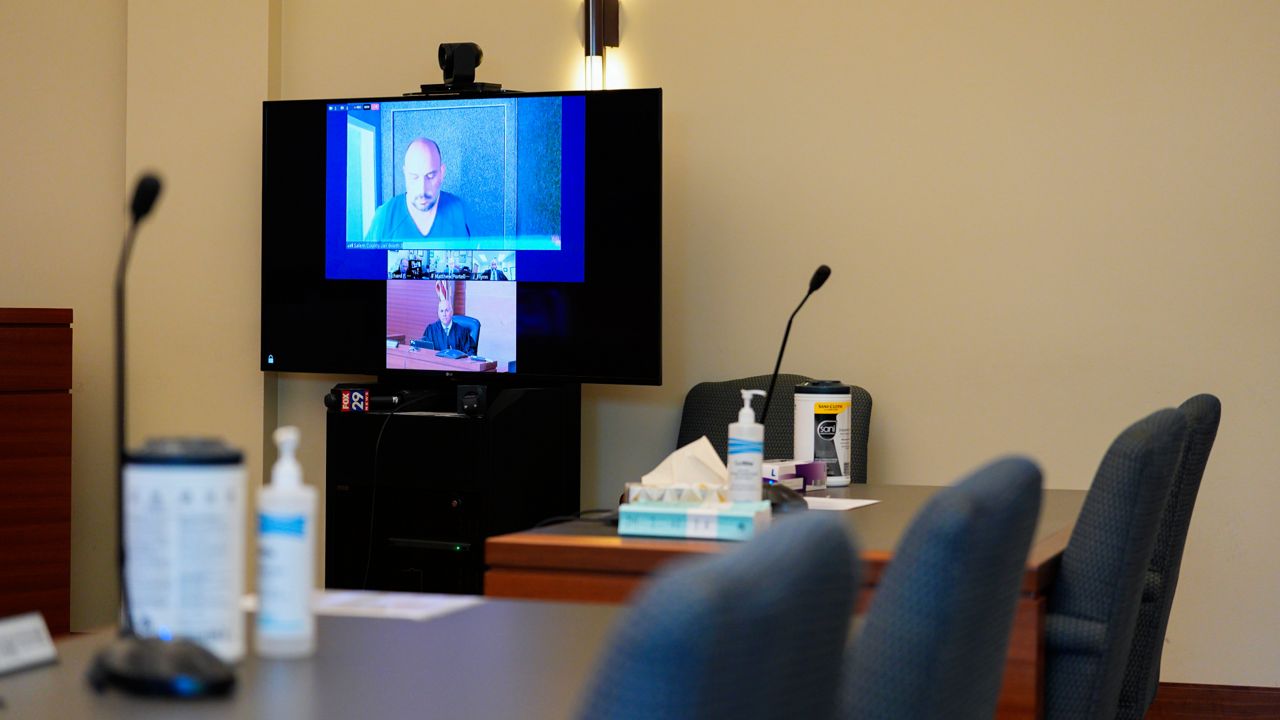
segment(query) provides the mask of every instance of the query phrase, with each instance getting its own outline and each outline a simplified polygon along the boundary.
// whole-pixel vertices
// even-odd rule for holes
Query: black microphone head
[[[822,287],[831,274],[831,269],[825,264],[818,267],[812,277],[809,286],[809,293],[812,293]]]
[[[131,204],[131,212],[134,224],[138,222],[150,212],[161,190],[161,182],[156,175],[148,173],[142,176],[136,184]]]

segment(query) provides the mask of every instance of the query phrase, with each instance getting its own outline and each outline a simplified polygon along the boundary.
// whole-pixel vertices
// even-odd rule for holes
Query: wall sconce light
[[[586,90],[598,90],[605,88],[605,47],[619,47],[619,0],[585,0],[585,30],[584,34],[585,56],[584,77]]]

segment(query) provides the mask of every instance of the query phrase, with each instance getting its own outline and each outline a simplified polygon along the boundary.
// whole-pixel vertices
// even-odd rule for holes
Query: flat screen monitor
[[[276,101],[264,102],[263,139],[261,368],[265,371],[367,374],[409,386],[447,376],[482,382],[540,383],[548,381],[661,384],[661,90],[592,91]]]

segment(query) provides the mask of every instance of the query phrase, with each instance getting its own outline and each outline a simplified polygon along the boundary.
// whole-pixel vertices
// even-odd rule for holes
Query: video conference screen
[[[486,373],[605,382],[660,383],[661,243],[661,94],[660,90],[505,95],[267,102],[264,106],[263,271],[263,370],[315,372],[359,372],[404,379],[414,375]]]

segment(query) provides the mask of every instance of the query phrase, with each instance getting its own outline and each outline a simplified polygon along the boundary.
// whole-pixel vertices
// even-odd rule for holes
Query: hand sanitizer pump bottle
[[[313,653],[315,642],[314,618],[310,605],[313,577],[316,494],[314,489],[303,484],[301,467],[295,455],[300,433],[295,426],[277,428],[273,436],[278,449],[278,458],[273,468],[271,483],[258,494],[258,586],[259,604],[255,627],[255,646],[259,656],[277,658],[302,657]]]
[[[764,441],[764,426],[756,422],[751,400],[754,395],[764,396],[766,392],[756,389],[741,389],[743,405],[737,422],[728,425],[728,449],[729,497],[732,502],[758,502],[762,500],[762,472]]]

